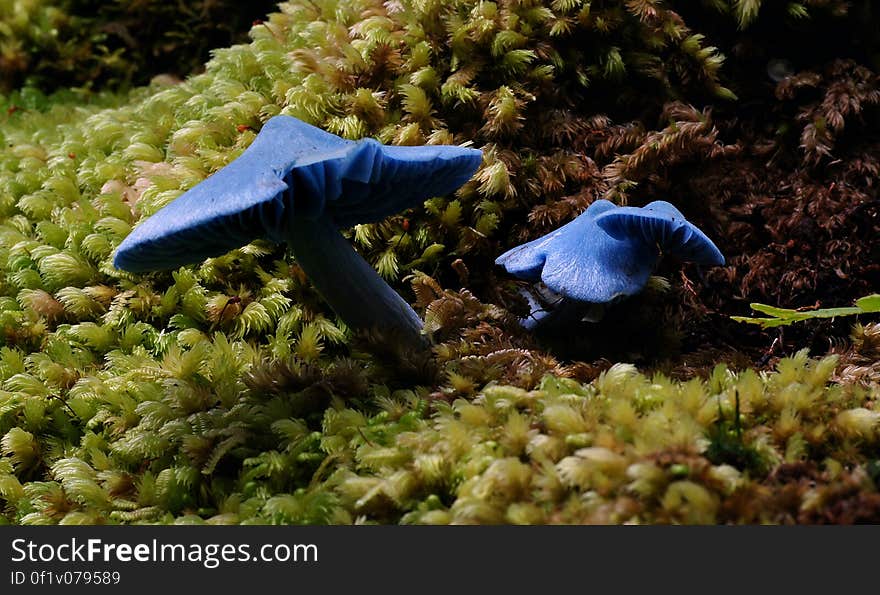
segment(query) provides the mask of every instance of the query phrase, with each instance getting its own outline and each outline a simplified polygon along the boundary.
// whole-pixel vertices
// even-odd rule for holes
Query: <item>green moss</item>
[[[874,463],[865,457],[880,438],[872,391],[828,385],[836,359],[810,360],[804,354],[782,361],[774,374],[731,373],[720,367],[715,379],[678,383],[661,376],[647,377],[620,363],[587,384],[547,375],[534,390],[490,384],[471,398],[429,404],[424,393],[405,391],[383,395],[374,387],[374,408],[353,409],[332,398],[325,412],[316,407],[305,417],[293,417],[298,402],[315,384],[299,391],[290,386],[265,393],[253,384],[228,404],[205,408],[205,399],[216,401],[209,391],[211,366],[198,363],[215,360],[230,347],[218,338],[190,361],[166,361],[177,374],[173,380],[157,369],[134,368],[125,380],[98,377],[70,392],[65,408],[41,408],[28,424],[26,414],[2,438],[5,469],[0,472],[0,487],[12,520],[25,523],[88,522],[174,522],[317,523],[362,521],[420,523],[664,523],[787,522],[808,519],[818,498],[839,499],[841,476],[861,486],[856,492],[875,493],[868,474]],[[798,473],[816,461],[820,482],[790,482],[777,492],[768,488],[781,472]],[[86,428],[64,437],[68,446],[59,449],[60,428],[78,419],[91,419]],[[45,465],[52,480],[35,484],[22,479]],[[733,433],[721,434],[717,427],[733,416],[739,420]],[[340,387],[346,371],[335,370],[324,382]],[[797,455],[791,448],[796,436],[801,445]]]
[[[201,68],[212,49],[243,41],[252,21],[261,18],[275,7],[275,3],[265,0],[253,2],[201,1],[174,3],[150,0],[135,2],[110,2],[91,0],[2,0],[0,8],[0,92],[7,92],[24,84],[48,91],[65,87],[121,87],[144,84],[154,75],[184,76]]]

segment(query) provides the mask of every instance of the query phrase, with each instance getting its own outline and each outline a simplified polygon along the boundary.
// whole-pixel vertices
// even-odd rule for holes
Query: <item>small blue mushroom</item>
[[[670,203],[658,200],[642,208],[618,207],[606,200],[597,200],[577,218],[547,235],[509,250],[494,261],[516,277],[533,283],[533,289],[525,294],[531,309],[530,316],[521,322],[529,330],[545,325],[549,319],[568,322],[576,320],[595,320],[600,313],[602,306],[638,293],[644,288],[662,253],[675,254],[683,259],[709,265],[722,265],[725,260],[714,243],[692,224]]]
[[[376,222],[430,198],[450,193],[470,179],[482,161],[480,150],[455,146],[386,146],[370,138],[351,142],[289,116],[277,116],[268,120],[250,146],[236,159],[143,221],[118,247],[113,265],[131,273],[170,269],[220,255],[260,238],[288,243],[297,261],[324,299],[349,326],[358,329],[382,329],[413,345],[423,345],[421,320],[408,303],[389,287],[338,231],[356,224]]]

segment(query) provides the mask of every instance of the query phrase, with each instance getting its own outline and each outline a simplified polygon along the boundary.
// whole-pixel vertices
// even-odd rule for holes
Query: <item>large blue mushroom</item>
[[[532,289],[524,294],[530,304],[531,314],[521,322],[529,330],[546,326],[549,320],[565,321],[595,319],[597,310],[624,297],[635,295],[644,288],[662,254],[673,254],[682,259],[708,265],[724,265],[724,257],[712,241],[667,201],[655,201],[643,207],[618,207],[606,200],[597,200],[575,219],[547,235],[509,250],[494,261],[518,278],[532,282]]]
[[[482,160],[480,150],[455,146],[386,146],[372,139],[346,140],[289,116],[276,116],[268,120],[250,146],[239,157],[143,221],[118,247],[113,264],[119,269],[136,272],[170,269],[215,257],[260,238],[288,244],[294,256],[321,295],[346,324],[356,329],[381,329],[409,345],[423,345],[422,322],[413,310],[352,247],[338,230],[357,224],[376,222],[434,196],[451,193],[472,177]]]

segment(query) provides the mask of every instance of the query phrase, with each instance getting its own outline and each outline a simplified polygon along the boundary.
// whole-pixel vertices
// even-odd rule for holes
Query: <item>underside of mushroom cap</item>
[[[615,239],[622,240],[637,237],[648,243],[657,245],[663,253],[675,255],[682,259],[705,265],[724,265],[725,258],[715,244],[697,227],[688,221],[680,211],[667,201],[655,201],[643,207],[619,207],[605,212],[596,218],[596,224]]]
[[[235,160],[186,192],[140,224],[119,246],[113,263],[118,268],[134,272],[168,269],[218,256],[259,238],[283,242],[293,217],[316,218],[328,213],[339,227],[378,221],[431,197],[451,193],[470,178],[479,166],[482,154],[479,150],[454,146],[396,147],[383,145],[372,139],[353,141],[343,139],[289,116],[275,116],[268,121],[249,147]]]
[[[495,262],[516,277],[534,282],[541,281],[550,289],[569,299],[595,303],[607,303],[618,297],[633,295],[641,291],[653,271],[659,253],[656,246],[637,240],[617,240],[596,225],[595,219],[602,214],[618,207],[606,200],[597,200],[577,218],[547,235],[512,249],[498,257]]]
[[[380,221],[391,215],[420,204],[430,197],[448,194],[456,190],[473,176],[482,161],[482,152],[476,149],[448,145],[404,146],[384,145],[372,139],[360,140],[342,162],[340,174],[341,187],[338,193],[325,192],[326,211],[340,228]],[[313,168],[297,168],[293,173],[297,180],[312,174]],[[335,167],[336,161],[323,161],[325,167]]]

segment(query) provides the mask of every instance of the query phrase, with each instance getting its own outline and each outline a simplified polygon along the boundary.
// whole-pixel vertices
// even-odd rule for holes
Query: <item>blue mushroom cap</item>
[[[725,261],[724,256],[712,241],[698,228],[685,219],[682,213],[671,204],[665,201],[655,201],[643,207],[620,207],[607,211],[596,218],[596,224],[615,239],[622,240],[641,238],[643,242],[656,244],[663,253],[675,255],[683,259],[705,265],[723,265]]]
[[[619,297],[634,295],[643,289],[655,266],[661,250],[704,264],[724,264],[724,259],[717,247],[697,228],[688,222],[680,212],[668,202],[656,201],[643,208],[619,207],[606,200],[597,200],[573,221],[542,237],[514,248],[499,256],[495,262],[516,277],[533,282],[541,281],[551,290],[569,299],[581,302],[607,303]]]
[[[541,281],[553,291],[567,298],[582,302],[607,303],[618,297],[637,294],[644,287],[653,270],[659,253],[655,245],[639,241],[614,239],[596,224],[596,218],[619,207],[606,200],[597,200],[577,218],[547,235],[512,249],[498,257],[495,262],[516,277],[534,282]]]
[[[315,219],[327,215],[341,228],[378,221],[431,197],[450,193],[467,181],[481,164],[482,154],[479,150],[454,146],[386,146],[372,139],[346,140],[289,116],[277,116],[268,120],[250,146],[235,160],[186,192],[140,224],[118,247],[114,261],[117,268],[133,272],[168,269],[214,257],[259,238],[284,242],[294,217]]]

